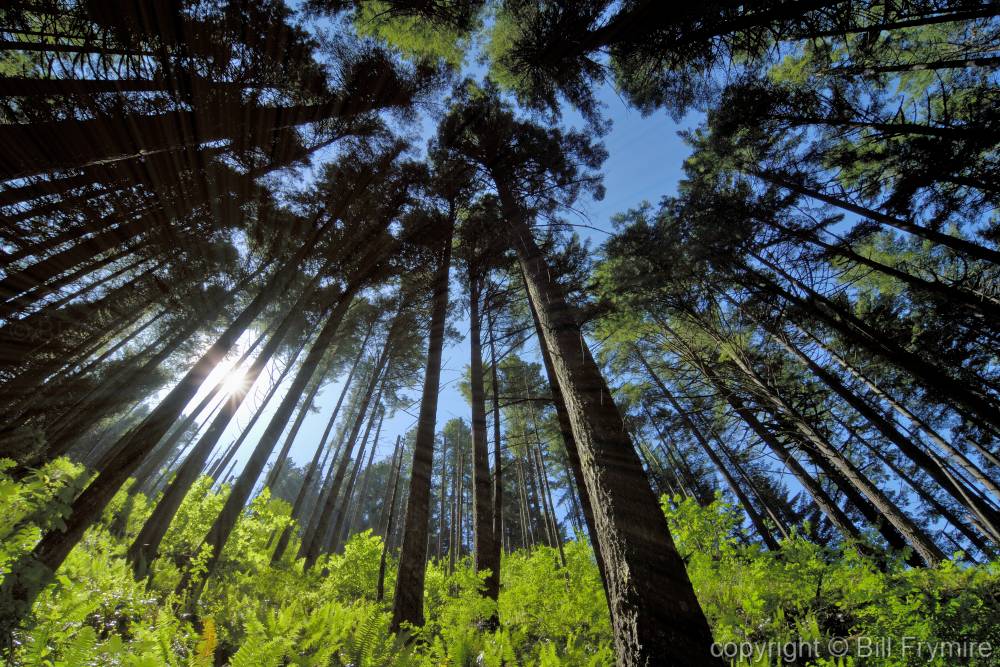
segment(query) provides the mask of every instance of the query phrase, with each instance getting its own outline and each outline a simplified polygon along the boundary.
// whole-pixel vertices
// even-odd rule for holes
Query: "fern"
[[[240,648],[233,656],[230,661],[230,667],[279,667],[283,659],[283,651],[279,654],[274,650],[274,646],[261,635],[254,634],[249,636]]]
[[[348,651],[352,658],[351,663],[356,667],[370,667],[373,663],[373,659],[379,642],[380,626],[380,614],[376,608],[372,608],[365,616],[355,631],[348,645]]]
[[[201,637],[189,662],[189,667],[211,667],[214,663],[214,655],[218,640],[216,632],[216,625],[214,619],[210,617],[204,620],[204,625]]]
[[[66,645],[62,651],[62,658],[55,662],[56,667],[82,667],[93,663],[94,649],[97,644],[97,636],[95,630],[89,626],[83,626]]]

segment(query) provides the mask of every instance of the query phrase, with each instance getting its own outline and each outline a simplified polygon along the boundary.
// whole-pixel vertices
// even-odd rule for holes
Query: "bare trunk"
[[[500,552],[495,546],[494,519],[491,495],[491,485],[489,465],[489,448],[487,436],[484,381],[482,363],[482,338],[481,333],[482,317],[480,312],[481,290],[481,280],[471,266],[469,270],[470,278],[470,368],[471,424],[473,467],[473,547],[476,572],[489,571],[485,584],[484,595],[494,600],[498,599],[499,589]],[[497,617],[491,618],[491,625],[496,627]]]
[[[695,596],[683,562],[670,535],[668,526],[633,446],[624,430],[621,416],[558,285],[550,281],[551,274],[503,177],[495,178],[514,247],[524,273],[530,299],[535,308],[568,411],[601,544],[610,595],[613,632],[619,666],[646,665],[670,659],[680,664],[721,664],[709,654],[713,642],[710,628]]]
[[[390,631],[399,632],[404,622],[420,627],[424,624],[423,597],[428,539],[431,476],[432,472],[441,365],[448,301],[448,281],[451,252],[453,218],[449,224],[434,280],[432,309],[424,385],[414,447],[414,452],[403,536]]]

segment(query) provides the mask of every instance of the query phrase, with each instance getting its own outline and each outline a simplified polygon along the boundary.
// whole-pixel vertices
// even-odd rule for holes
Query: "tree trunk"
[[[374,439],[365,468],[361,486],[357,494],[355,503],[353,505],[351,513],[346,522],[343,540],[345,542],[349,540],[350,536],[358,532],[359,527],[358,522],[360,515],[357,509],[364,507],[371,476],[371,470],[377,449],[385,413],[384,407],[380,407],[380,413],[379,420]]]
[[[553,401],[560,432],[566,452],[566,460],[577,489],[587,530],[604,587],[610,610],[610,596],[607,586],[607,577],[604,571],[604,561],[589,494],[581,465],[579,450],[573,432],[570,417],[560,389],[550,354],[545,342],[540,322],[533,304],[529,298],[528,303],[534,326],[537,340]]]
[[[743,508],[768,550],[775,551],[779,550],[780,546],[758,512],[753,506],[745,493],[724,463],[689,415],[652,367],[637,345],[633,345],[633,349],[643,367],[663,395],[668,401],[714,465],[719,471]],[[713,436],[721,447],[721,441],[713,431]]]
[[[388,374],[388,367],[382,380],[377,394],[372,402],[372,408],[348,482],[344,489],[342,501],[333,523],[333,528],[326,546],[326,551],[335,553],[339,551],[345,541],[350,528],[349,515],[351,508],[351,502],[362,462],[371,433],[372,426],[376,423],[376,417],[380,410],[383,391]],[[379,419],[376,431],[376,441],[372,443],[372,453],[377,445],[377,439],[381,429],[381,419]],[[348,458],[349,452],[344,458]]]
[[[571,421],[604,558],[612,613],[612,627],[619,666],[647,665],[669,658],[680,664],[722,664],[710,656],[712,636],[666,522],[634,448],[623,428],[622,418],[558,285],[550,280],[551,273],[504,179],[495,179],[504,212],[510,226],[511,240],[523,270],[530,300],[535,307]]]
[[[178,110],[155,115],[119,114],[86,120],[73,119],[0,126],[0,145],[21,146],[26,148],[0,161],[0,179],[9,180],[51,171],[105,164],[142,155],[146,156],[225,139],[266,143],[267,136],[283,129],[334,118],[344,118],[409,101],[408,93],[398,87],[375,94],[321,104],[275,107],[223,104],[190,111]],[[247,128],[253,128],[254,137],[243,136]]]
[[[977,466],[943,437],[931,426],[878,386],[858,369],[814,335],[803,328],[795,326],[814,341],[851,375],[860,381],[877,397],[884,401],[901,417],[907,420],[924,433],[952,459],[974,479],[993,494],[996,499],[1000,499],[1000,487]],[[994,466],[1000,467],[1000,459],[996,459],[989,450],[979,449],[980,453]]]
[[[351,385],[360,361],[364,353],[373,330],[369,328],[352,363],[343,387],[316,449],[314,456],[307,469],[292,507],[291,516],[301,523],[303,512],[303,506],[309,490],[323,469],[325,462],[321,465],[320,458],[325,449],[328,454],[331,447],[325,447],[340,410]],[[290,539],[293,528],[291,525],[284,528],[277,542],[271,561],[272,565],[278,562],[282,557]],[[302,533],[305,541],[306,534]]]
[[[304,340],[289,359],[276,381],[273,382],[264,398],[246,426],[239,435],[226,449],[225,453],[207,474],[219,483],[226,478],[220,474],[230,465],[243,443],[252,431],[257,422],[264,413],[268,404],[280,387],[293,367],[295,360],[305,347],[306,340]]]
[[[482,317],[480,312],[481,292],[481,280],[474,267],[469,268],[470,338],[470,371],[471,423],[473,470],[473,542],[475,572],[489,571],[484,584],[485,595],[495,601],[499,598],[499,586],[500,553],[495,545],[494,524],[489,463],[489,447],[487,436],[484,380],[482,364]],[[498,618],[495,614],[488,624],[495,629],[498,623]]]
[[[967,240],[927,228],[856,204],[795,182],[780,174],[749,167],[747,172],[777,186],[836,207],[862,217],[896,229],[950,249],[961,255],[1000,265],[1000,252]]]
[[[345,441],[344,447],[331,479],[321,506],[317,508],[317,516],[316,527],[308,543],[304,543],[301,555],[305,558],[305,569],[311,568],[325,546],[329,532],[336,518],[340,526],[342,512],[336,517],[334,516],[336,505],[347,470],[352,458],[352,454],[362,427],[366,422],[366,417],[376,389],[380,389],[380,380],[391,353],[391,348],[396,334],[391,326],[380,356],[374,364],[371,377],[359,402],[358,409],[352,428]],[[368,436],[367,429],[364,437]]]
[[[960,488],[955,479],[948,474],[938,460],[914,444],[874,408],[843,384],[840,379],[822,367],[800,349],[782,333],[772,331],[775,340],[787,351],[800,361],[830,389],[873,426],[887,440],[896,446],[900,452],[926,473],[955,500],[965,506],[977,516],[986,528],[996,539],[1000,539],[1000,515],[985,503],[981,503],[965,489]]]
[[[823,460],[829,463],[837,473],[843,476],[848,484],[859,490],[875,507],[879,515],[888,520],[903,536],[923,561],[932,565],[944,559],[944,555],[923,530],[908,517],[849,460],[816,431],[794,407],[778,395],[767,381],[740,355],[734,354],[732,358],[734,363],[758,390],[761,396],[788,419],[794,427]],[[716,334],[706,331],[722,344],[726,342]]]
[[[280,348],[296,320],[296,316],[313,295],[318,281],[314,280],[301,294],[244,375],[244,390],[231,397],[192,450],[127,552],[126,557],[131,564],[135,578],[139,580],[148,574],[150,564],[157,554],[161,543],[183,500],[201,472],[207,459],[255,384],[261,373]],[[238,368],[242,363],[241,359],[233,368]]]
[[[490,365],[492,394],[491,398],[492,402],[491,410],[493,419],[494,449],[493,496],[493,527],[494,543],[491,558],[496,563],[501,563],[504,528],[503,495],[504,495],[503,482],[502,441],[500,408],[499,397],[499,383],[495,342],[494,323],[491,310],[488,319],[488,335],[490,351]],[[499,591],[499,568],[496,574],[496,584]]]
[[[566,567],[566,561],[561,528],[555,513],[555,506],[554,506],[544,458],[542,451],[541,443],[536,441],[535,446],[533,450],[541,481],[543,499],[551,526],[551,530],[555,540],[555,545],[558,551],[561,565]]]
[[[433,463],[437,408],[440,385],[441,362],[444,339],[448,301],[448,283],[454,218],[450,217],[433,283],[433,297],[426,366],[420,410],[417,427],[399,567],[397,578],[390,632],[399,633],[404,622],[419,627],[424,625],[423,597],[428,539],[431,476]]]
[[[843,336],[847,342],[858,345],[911,375],[924,386],[940,396],[941,400],[963,408],[980,420],[996,429],[1000,427],[1000,412],[989,395],[954,378],[934,363],[927,361],[904,349],[831,301],[792,277],[772,263],[757,255],[753,255],[757,260],[783,277],[807,294],[804,298],[793,294],[770,278],[762,276],[766,281],[765,289],[775,293],[790,303],[800,306],[807,312],[815,316]]]
[[[436,556],[439,561],[443,558],[445,545],[445,532],[446,528],[445,511],[447,504],[447,494],[448,482],[447,471],[448,449],[448,438],[443,433],[442,438],[442,459],[440,480],[437,547],[436,552]]]
[[[376,598],[376,602],[381,602],[384,598],[384,585],[386,568],[387,554],[394,521],[396,500],[402,456],[402,436],[397,436],[394,454],[386,504],[383,507],[383,517],[381,523],[381,533],[383,537],[383,546],[381,551]]]

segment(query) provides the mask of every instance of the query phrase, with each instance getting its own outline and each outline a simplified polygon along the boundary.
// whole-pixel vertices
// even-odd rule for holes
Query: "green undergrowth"
[[[482,580],[465,557],[450,574],[445,563],[430,563],[426,579],[425,602],[426,626],[407,644],[388,634],[391,606],[374,600],[382,541],[370,532],[354,535],[342,554],[324,557],[308,572],[293,558],[298,546],[293,540],[283,561],[270,566],[271,535],[289,523],[289,506],[263,492],[246,509],[194,614],[173,593],[183,567],[200,568],[200,541],[223,503],[228,488],[213,490],[210,479],[201,479],[190,492],[167,535],[149,581],[136,582],[122,554],[152,508],[144,496],[134,495],[125,536],[112,536],[107,527],[127,502],[124,491],[109,506],[103,523],[90,529],[37,602],[28,628],[17,635],[12,664],[76,667],[86,665],[209,667],[436,665],[611,665],[614,660],[604,592],[586,539],[565,544],[566,566],[561,565],[557,551],[543,547],[506,555],[501,566],[503,587],[499,601],[500,629],[487,631],[485,622],[494,612],[493,604],[479,595]],[[977,641],[1000,647],[1000,568],[995,564],[967,568],[950,561],[932,569],[910,569],[898,559],[881,568],[849,549],[833,552],[797,536],[785,540],[780,551],[772,554],[737,538],[737,511],[720,500],[707,507],[663,500],[665,513],[718,642],[765,644],[864,637],[918,637],[922,642]],[[30,548],[42,526],[58,525],[80,470],[60,460],[18,482],[0,473],[0,516],[9,517],[0,546],[0,569]],[[820,656],[811,665],[993,665],[993,661],[928,660],[926,653],[839,661]],[[386,584],[388,598],[394,587],[395,562],[390,559]]]

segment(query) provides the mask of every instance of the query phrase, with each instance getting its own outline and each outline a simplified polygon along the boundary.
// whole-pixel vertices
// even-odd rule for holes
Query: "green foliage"
[[[190,667],[288,665],[312,666],[453,665],[612,665],[614,661],[604,590],[588,543],[576,540],[565,545],[566,567],[560,567],[557,551],[542,546],[503,557],[498,630],[484,629],[497,607],[480,594],[485,573],[476,573],[467,556],[449,574],[446,561],[429,563],[425,593],[426,625],[408,645],[389,634],[390,602],[377,603],[374,598],[382,540],[368,531],[352,536],[342,553],[324,557],[307,573],[291,556],[271,567],[268,536],[288,523],[288,505],[264,492],[246,509],[215,576],[210,579],[195,616],[184,613],[184,604],[173,593],[182,559],[194,560],[200,549],[193,536],[204,530],[229,490],[212,490],[210,480],[199,480],[185,500],[148,582],[135,582],[123,557],[127,541],[112,535],[106,526],[127,500],[124,489],[112,503],[103,523],[90,529],[35,605],[31,628],[18,635],[13,664],[51,666],[106,665]],[[1000,646],[1000,631],[992,621],[1000,611],[1000,566],[960,567],[950,560],[933,569],[913,569],[897,561],[881,569],[849,548],[833,552],[794,534],[776,553],[745,545],[738,539],[739,511],[719,499],[705,508],[690,500],[661,501],[679,551],[719,642],[825,641],[834,637],[914,637],[923,642],[988,641]],[[66,461],[57,461],[19,482],[0,474],[1,501],[19,517],[62,511],[53,499],[80,471]],[[14,530],[2,544],[6,554],[29,546]],[[928,664],[912,657],[863,663],[894,666]],[[141,495],[135,505],[135,522],[148,513]],[[390,557],[386,590],[392,591],[396,562]],[[838,665],[825,658],[815,665]]]
[[[405,55],[419,59],[441,60],[453,67],[460,69],[469,46],[469,37],[446,25],[425,20],[418,16],[394,14],[387,3],[376,1],[364,2],[355,12],[354,25],[359,35],[378,38],[401,51]]]
[[[688,564],[688,572],[718,642],[749,642],[759,645],[817,641],[822,648],[833,638],[892,638],[898,648],[893,655],[863,663],[899,667],[906,665],[952,665],[955,659],[939,657],[930,663],[927,655],[903,654],[899,642],[905,637],[930,644],[942,642],[988,642],[995,647],[1000,639],[1000,630],[993,621],[1000,613],[1000,568],[996,562],[983,567],[962,567],[948,560],[933,568],[910,568],[898,560],[881,569],[848,546],[841,551],[825,549],[797,534],[783,541],[779,552],[762,551],[758,545],[744,546],[735,537],[740,520],[739,509],[718,500],[706,507],[676,497],[670,504],[664,496],[662,504],[678,548]],[[967,664],[992,665],[991,658]],[[815,664],[834,665],[834,660]]]

